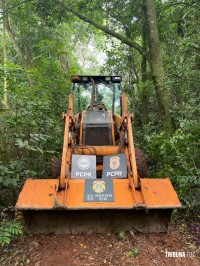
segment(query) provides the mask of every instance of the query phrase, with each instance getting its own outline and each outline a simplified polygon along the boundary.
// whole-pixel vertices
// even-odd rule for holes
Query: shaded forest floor
[[[0,265],[13,265],[50,266],[73,266],[77,265],[86,266],[117,265],[121,266],[134,265],[145,266],[164,265],[189,265],[196,266],[200,265],[200,248],[196,245],[194,232],[191,232],[184,223],[179,226],[172,225],[167,233],[155,234],[157,233],[145,234],[130,232],[124,234],[91,234],[69,235],[25,235],[6,247],[0,249]],[[181,252],[183,257],[166,257],[166,251],[171,252]]]

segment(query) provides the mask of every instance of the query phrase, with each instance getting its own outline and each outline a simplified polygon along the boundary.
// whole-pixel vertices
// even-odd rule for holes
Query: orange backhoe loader
[[[169,178],[147,178],[147,167],[143,153],[139,149],[134,147],[132,128],[133,114],[129,114],[126,94],[121,91],[121,76],[82,76],[72,76],[72,90],[69,96],[68,111],[63,116],[65,123],[62,159],[53,159],[53,179],[27,179],[17,201],[16,209],[22,211],[25,220],[26,230],[33,233],[64,233],[116,231],[120,229],[129,230],[136,230],[144,232],[163,232],[167,230],[171,215],[174,208],[182,208],[179,200]]]

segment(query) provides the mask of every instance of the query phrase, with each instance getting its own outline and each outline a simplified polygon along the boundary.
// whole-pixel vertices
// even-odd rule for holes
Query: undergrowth
[[[0,222],[0,246],[4,246],[10,244],[10,242],[16,238],[17,237],[21,236],[23,233],[23,228],[21,224],[17,221],[13,220],[9,220],[3,219]]]

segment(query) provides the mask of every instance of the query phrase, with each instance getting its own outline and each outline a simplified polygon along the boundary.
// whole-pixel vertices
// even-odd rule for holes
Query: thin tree
[[[2,0],[3,19],[3,67],[4,71],[3,86],[3,97],[2,104],[5,109],[9,109],[8,100],[8,93],[7,89],[8,85],[7,80],[7,53],[6,36],[5,19],[5,9],[6,11],[5,4],[5,0]]]
[[[170,110],[169,96],[167,90],[165,90],[164,85],[165,73],[164,75],[163,61],[162,57],[159,37],[157,23],[156,15],[155,4],[154,0],[143,0],[143,6],[145,17],[147,28],[148,39],[150,60],[149,61],[151,69],[152,78],[154,83],[157,100],[161,114],[161,116],[165,130],[170,133],[174,132],[174,127],[171,115]]]

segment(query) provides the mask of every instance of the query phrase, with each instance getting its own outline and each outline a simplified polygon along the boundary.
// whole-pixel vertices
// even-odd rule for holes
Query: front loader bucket
[[[23,214],[25,222],[25,230],[33,234],[38,233],[68,233],[66,234],[75,233],[96,233],[113,232],[117,232],[121,229],[129,231],[134,230],[147,233],[150,232],[167,232],[168,226],[172,212],[172,209],[152,209],[148,211],[144,210],[126,209],[104,209],[106,210],[98,209],[93,210],[29,210],[23,211]]]
[[[130,179],[113,179],[114,197],[114,202],[84,202],[84,195],[85,179],[69,179],[68,189],[59,191],[57,190],[58,180],[54,179],[38,180],[33,180],[29,179],[26,181],[15,208],[22,211],[24,218],[26,231],[33,233],[65,233],[96,232],[118,231],[119,229],[130,230],[136,230],[142,232],[163,232],[167,231],[173,209],[182,207],[168,177],[164,179],[141,179],[141,190],[136,190],[130,186]]]

